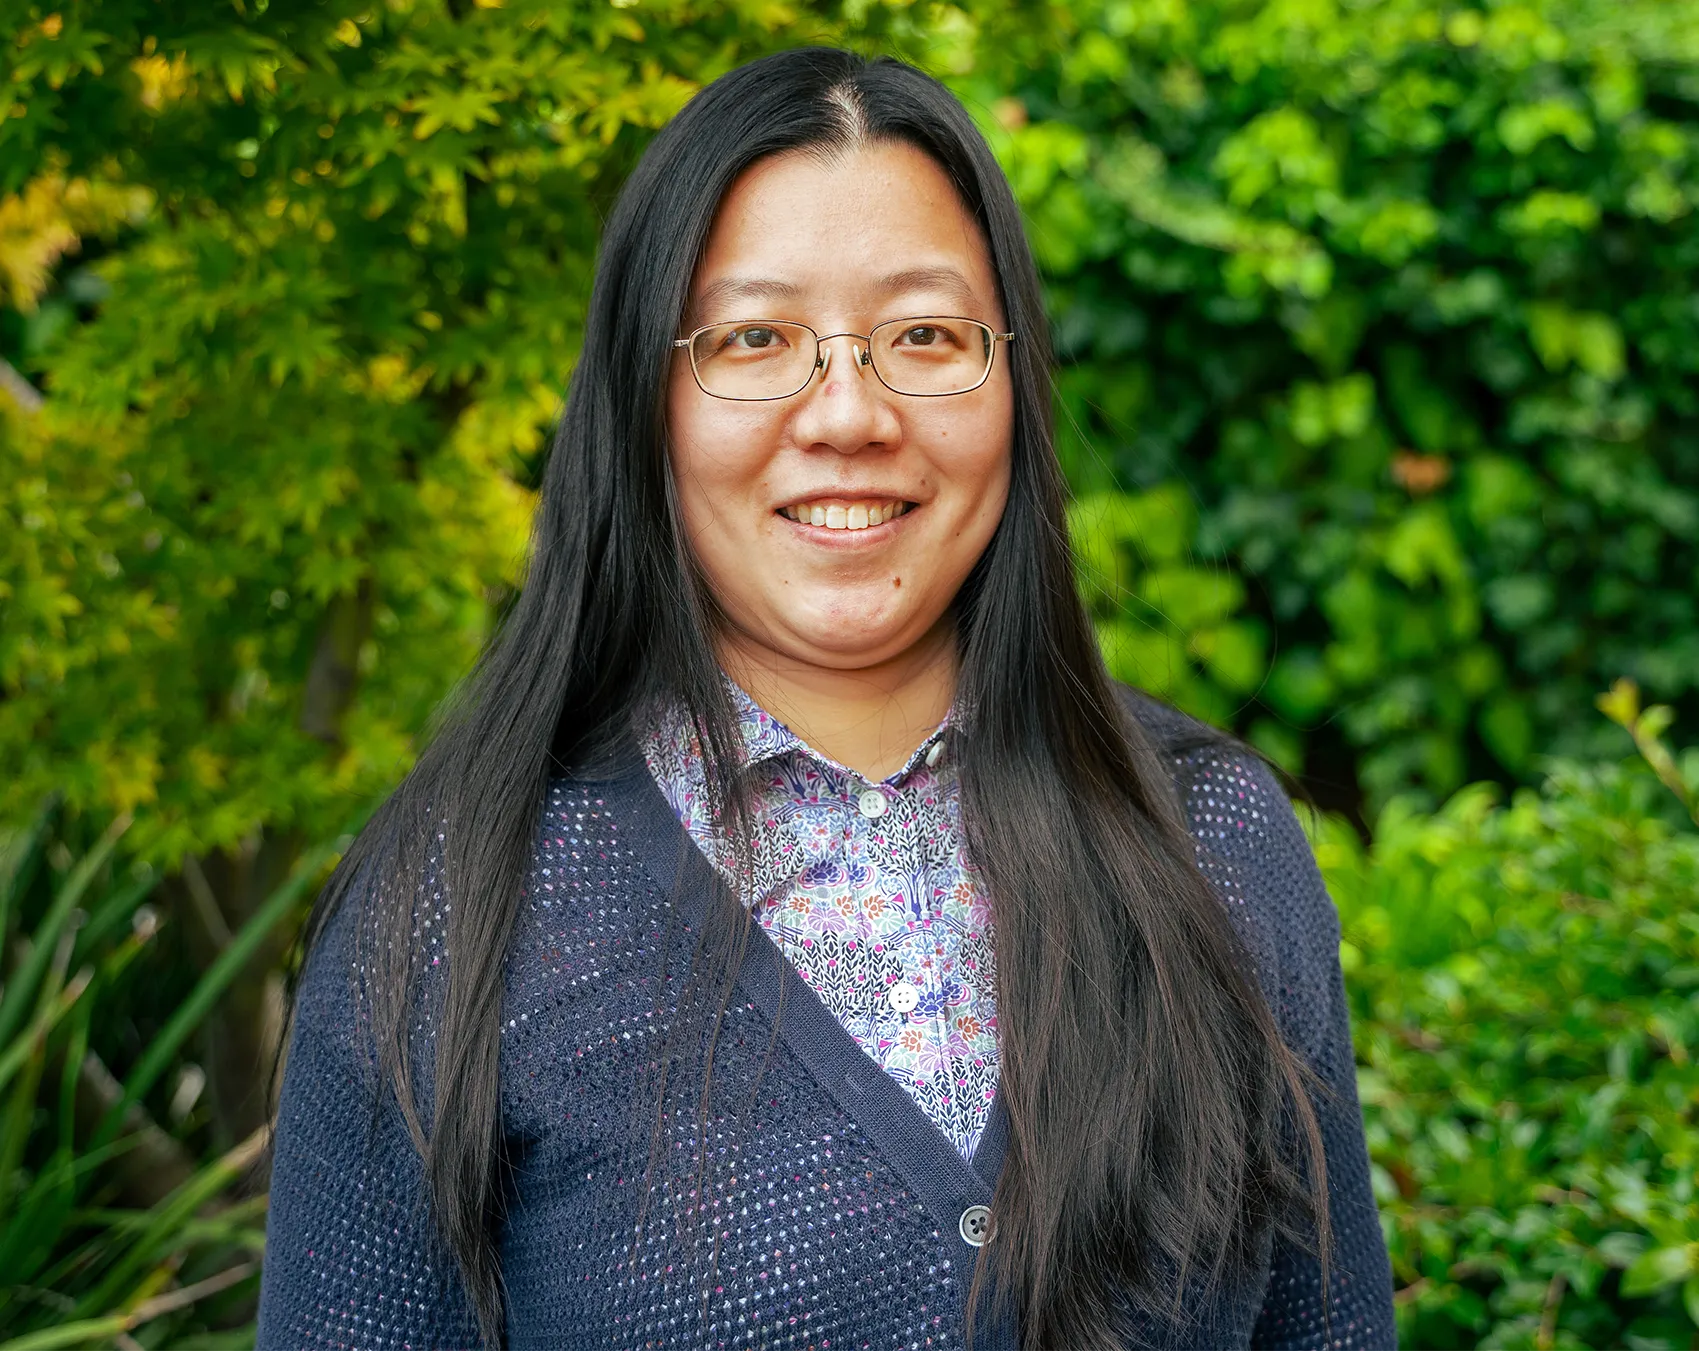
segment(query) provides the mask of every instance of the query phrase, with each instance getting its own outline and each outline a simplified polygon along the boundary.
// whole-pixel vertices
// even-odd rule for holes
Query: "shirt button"
[[[944,749],[943,741],[939,740],[933,744],[926,754],[925,761],[929,767],[936,767],[942,757]]]
[[[876,789],[870,788],[860,794],[858,801],[858,809],[863,816],[872,819],[883,816],[888,809],[887,799]]]
[[[991,1211],[986,1205],[973,1205],[964,1210],[959,1220],[959,1231],[963,1240],[971,1246],[980,1247],[986,1243],[991,1235]]]
[[[903,981],[892,986],[887,994],[887,1001],[892,1009],[899,1013],[906,1014],[912,1011],[919,1003],[919,992],[913,984]]]

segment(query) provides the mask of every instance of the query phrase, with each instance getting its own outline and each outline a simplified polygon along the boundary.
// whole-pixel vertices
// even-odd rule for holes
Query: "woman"
[[[1047,348],[1040,290],[1010,191],[963,108],[934,81],[900,64],[811,49],[744,66],[706,88],[652,143],[609,221],[581,358],[546,475],[526,588],[441,733],[343,861],[312,923],[278,1125],[261,1346],[733,1347],[1390,1345],[1390,1282],[1369,1183],[1337,957],[1337,922],[1284,797],[1253,756],[1105,676],[1075,594],[1049,419]]]

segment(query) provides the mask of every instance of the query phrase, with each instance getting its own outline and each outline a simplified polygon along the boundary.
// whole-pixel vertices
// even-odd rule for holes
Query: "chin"
[[[835,598],[829,602],[810,606],[788,625],[793,642],[833,665],[870,665],[902,653],[924,636],[931,626],[920,622],[913,610],[894,611],[891,607],[878,605],[870,598],[860,604],[853,596]]]

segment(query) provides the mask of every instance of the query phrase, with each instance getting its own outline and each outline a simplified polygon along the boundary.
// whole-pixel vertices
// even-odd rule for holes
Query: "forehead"
[[[837,317],[843,319],[903,298],[947,307],[937,311],[991,318],[997,309],[997,286],[985,240],[946,173],[929,155],[905,143],[875,143],[830,156],[795,151],[756,163],[736,180],[720,206],[692,290],[692,319],[702,323],[738,317]],[[813,316],[797,313],[797,306],[812,307]]]

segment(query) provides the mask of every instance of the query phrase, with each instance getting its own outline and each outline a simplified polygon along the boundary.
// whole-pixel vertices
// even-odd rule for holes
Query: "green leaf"
[[[1315,721],[1332,702],[1336,693],[1336,686],[1321,655],[1312,648],[1296,648],[1279,656],[1270,674],[1264,696],[1273,707],[1295,722],[1306,725]]]
[[[1138,581],[1138,597],[1175,627],[1187,632],[1217,623],[1235,613],[1244,602],[1244,583],[1229,572],[1185,566],[1165,566],[1151,569]]]
[[[1261,685],[1267,673],[1266,636],[1260,625],[1247,621],[1239,621],[1197,631],[1191,637],[1191,648],[1218,683],[1231,693],[1242,695],[1251,693]]]
[[[1683,1281],[1699,1272],[1699,1244],[1689,1244],[1653,1248],[1636,1259],[1623,1274],[1621,1285],[1623,1294],[1628,1297],[1642,1297]]]
[[[1446,513],[1436,507],[1422,506],[1406,512],[1387,536],[1383,556],[1387,570],[1409,587],[1416,588],[1430,581],[1457,583],[1463,579],[1465,568],[1462,552]]]

